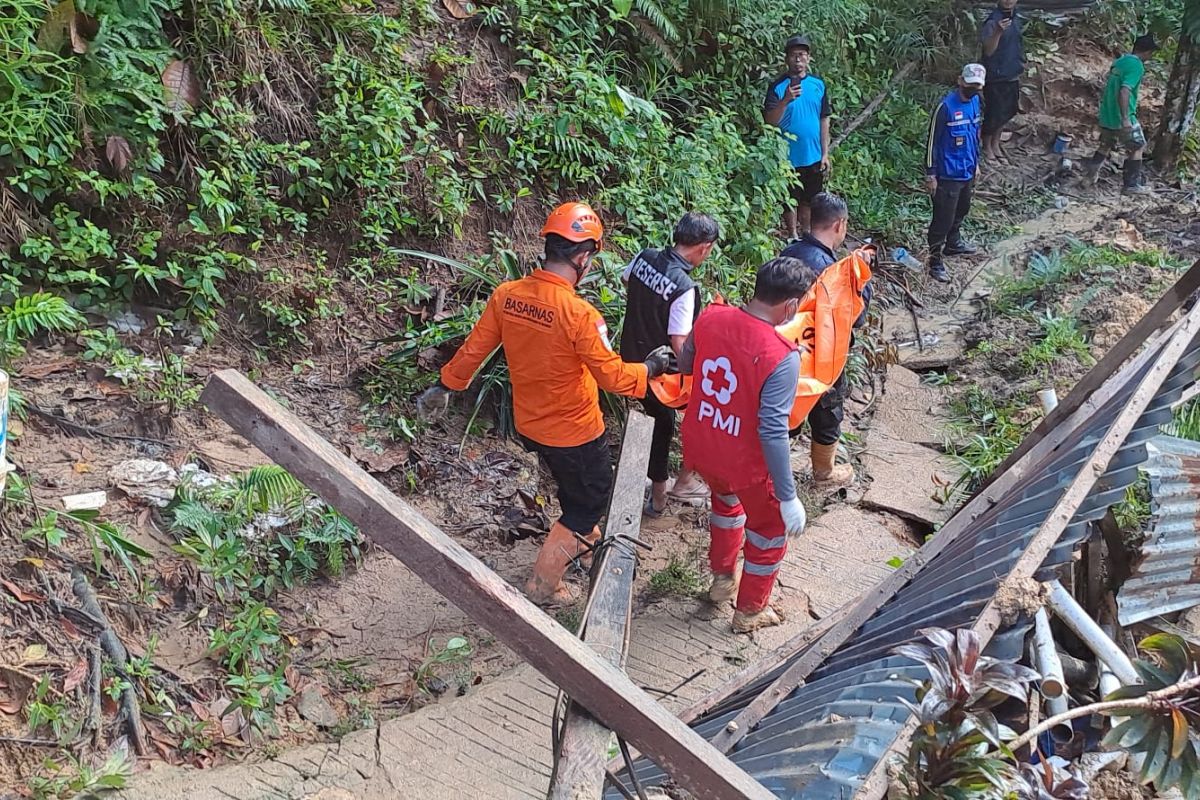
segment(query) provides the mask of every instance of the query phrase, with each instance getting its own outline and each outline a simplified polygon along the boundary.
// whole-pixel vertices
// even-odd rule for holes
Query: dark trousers
[[[813,442],[822,445],[836,444],[840,438],[841,426],[844,416],[844,404],[847,380],[844,370],[830,389],[823,395],[807,417]]]
[[[570,447],[554,447],[543,445],[522,436],[525,446],[539,455],[557,484],[557,495],[562,513],[559,521],[570,530],[582,534],[589,534],[604,514],[608,504],[613,482],[612,457],[606,433],[596,439],[581,445]]]
[[[933,216],[928,232],[929,258],[931,262],[939,262],[942,258],[944,248],[947,242],[958,242],[961,237],[960,228],[970,209],[973,187],[973,180],[965,181],[953,181],[939,178],[937,188],[933,198]]]
[[[641,400],[644,412],[654,420],[654,426],[647,475],[652,482],[663,482],[669,479],[669,464],[670,450],[674,435],[676,414],[675,410],[662,404],[652,392],[648,390],[647,395]]]

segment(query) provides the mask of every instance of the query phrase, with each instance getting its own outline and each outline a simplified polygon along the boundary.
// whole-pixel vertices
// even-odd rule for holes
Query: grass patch
[[[651,575],[649,583],[652,594],[667,596],[690,597],[697,595],[703,588],[701,576],[695,566],[677,556],[673,556],[666,566]]]
[[[577,633],[582,619],[582,608],[576,605],[561,608],[555,611],[554,616],[555,620],[567,630],[573,633]]]
[[[1041,329],[1041,338],[1022,352],[1018,359],[1021,367],[1027,372],[1037,372],[1068,356],[1074,356],[1081,364],[1090,365],[1094,363],[1087,342],[1073,317],[1056,315],[1049,311],[1037,319]]]
[[[1005,405],[997,403],[996,398],[986,393],[977,386],[972,386],[950,403],[953,417],[945,450],[964,471],[951,489],[955,491],[970,492],[977,488],[1015,449],[1028,431],[1028,424],[1016,420],[1021,407],[1014,404]]]
[[[1139,539],[1151,518],[1150,489],[1148,476],[1140,470],[1137,482],[1127,488],[1123,500],[1112,508],[1116,523],[1127,539]]]
[[[1172,422],[1164,428],[1165,432],[1177,437],[1200,442],[1200,399],[1192,399],[1175,409]]]

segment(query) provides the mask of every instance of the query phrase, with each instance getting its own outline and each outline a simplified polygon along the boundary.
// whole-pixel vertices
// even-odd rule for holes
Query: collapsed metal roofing
[[[1152,524],[1141,547],[1140,557],[1118,595],[1118,618],[1122,626],[1200,604],[1200,462],[1200,443],[1169,436],[1158,436],[1146,445],[1149,456],[1144,468],[1150,479]]]
[[[952,629],[972,626],[1069,488],[1123,410],[1133,403],[1136,388],[1166,350],[1168,337],[1162,337],[1151,357],[1142,359],[1133,376],[1098,402],[1099,407],[1066,436],[1062,444],[1039,459],[986,511],[966,523],[964,529],[811,673],[806,681],[780,701],[729,751],[730,758],[781,799],[836,800],[853,797],[901,732],[910,715],[900,699],[914,700],[915,686],[909,681],[927,678],[924,668],[909,659],[890,655],[896,646],[919,639],[917,630],[933,626]],[[1120,501],[1147,459],[1146,442],[1159,434],[1185,389],[1194,384],[1200,360],[1200,339],[1193,338],[1152,398],[1036,572],[1037,580],[1050,580],[1088,535],[1088,524],[1102,517],[1110,506]],[[702,735],[711,741],[807,651],[801,651],[691,724]],[[1017,658],[1031,621],[1026,615],[996,633],[987,652],[998,657]],[[635,764],[635,775],[644,786],[662,784],[665,774],[644,758]],[[615,788],[605,798],[621,797]]]

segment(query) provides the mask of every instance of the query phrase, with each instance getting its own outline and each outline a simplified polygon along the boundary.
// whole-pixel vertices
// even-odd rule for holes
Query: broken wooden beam
[[[617,668],[600,657],[422,515],[391,492],[234,369],[213,373],[200,400],[244,437],[361,528],[364,533],[522,657],[612,729],[652,758],[668,775],[698,798],[769,800],[773,795],[650,697]]]
[[[1150,368],[1138,382],[1134,391],[1079,470],[1062,496],[1045,518],[1004,580],[1019,581],[1032,579],[1107,469],[1112,459],[1121,449],[1129,435],[1159,391],[1163,383],[1200,332],[1200,307],[1195,307],[1172,328],[1172,332]],[[910,716],[882,757],[878,759],[854,796],[854,800],[883,800],[888,791],[889,781],[887,767],[891,753],[903,753],[918,725],[917,717]],[[994,594],[970,628],[978,635],[980,651],[985,650],[992,637],[1001,627],[1004,613]]]
[[[623,669],[626,655],[637,557],[635,543],[639,535],[646,472],[654,426],[653,419],[641,413],[632,410],[628,416],[604,533],[604,545],[599,556],[581,632],[582,640],[613,666]],[[604,789],[607,754],[613,732],[576,703],[569,702],[556,755],[549,796],[550,800],[600,800]]]

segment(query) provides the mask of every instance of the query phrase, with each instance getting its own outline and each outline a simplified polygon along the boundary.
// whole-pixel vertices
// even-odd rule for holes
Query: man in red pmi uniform
[[[562,579],[568,565],[601,536],[596,525],[605,512],[613,481],[611,458],[598,389],[638,398],[647,391],[647,380],[666,370],[671,352],[667,345],[648,353],[644,362],[626,363],[610,348],[605,321],[594,307],[576,294],[576,286],[590,270],[594,256],[602,247],[603,227],[594,210],[582,203],[567,203],[553,210],[541,232],[546,242],[543,268],[497,287],[465,343],[441,371],[441,382],[421,395],[419,408],[445,407],[449,392],[466,390],[479,368],[502,346],[510,372],[516,428],[526,446],[540,456],[556,482],[561,514],[544,541],[525,591],[538,603],[567,602],[572,596]]]
[[[796,345],[779,334],[774,327],[792,318],[817,275],[797,259],[780,257],[763,264],[757,275],[754,298],[743,308],[712,304],[700,315],[679,359],[682,372],[693,375],[693,394],[682,425],[684,465],[699,472],[712,489],[709,559],[714,578],[708,597],[716,604],[736,599],[733,629],[740,633],[782,622],[769,603],[776,576],[786,552],[787,539],[804,531],[806,513],[797,495],[789,457],[788,419],[795,397],[801,362]],[[744,548],[744,567],[739,579],[738,555]]]

